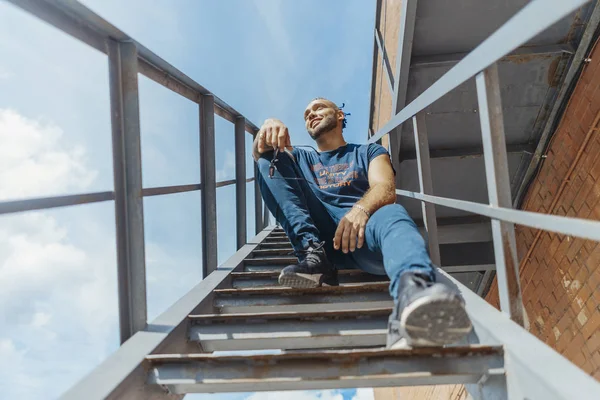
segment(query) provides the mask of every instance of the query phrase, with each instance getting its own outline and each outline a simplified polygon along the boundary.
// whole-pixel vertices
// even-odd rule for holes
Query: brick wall
[[[530,331],[591,375],[600,381],[600,245],[595,242],[537,230],[517,225],[516,233],[523,298],[530,325]],[[598,130],[600,117],[600,48],[596,46],[590,57],[592,61],[586,64],[552,140],[538,175],[530,187],[521,208],[530,211],[580,218],[600,220],[600,134]],[[495,281],[486,299],[498,308],[497,285]]]

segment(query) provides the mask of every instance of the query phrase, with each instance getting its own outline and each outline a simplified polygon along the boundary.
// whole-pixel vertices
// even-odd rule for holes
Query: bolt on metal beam
[[[476,83],[485,163],[489,202],[492,207],[512,208],[512,202],[501,100],[497,64],[493,64],[476,76]],[[506,313],[517,323],[524,327],[524,313],[519,279],[518,262],[514,229],[514,224],[496,219],[491,220],[501,307],[502,311]]]
[[[147,319],[144,229],[139,107],[138,84],[138,56],[135,44],[110,40],[108,44],[109,75],[112,133],[116,231],[120,337],[122,344],[138,331],[146,329]]]
[[[214,107],[214,97],[211,95],[207,95],[202,98],[200,106],[200,120],[201,182],[203,188],[201,192],[202,228],[202,255],[203,263],[202,267],[203,279],[207,277],[210,273],[217,269],[218,262],[217,255],[217,224],[216,201],[216,183],[215,150]]]

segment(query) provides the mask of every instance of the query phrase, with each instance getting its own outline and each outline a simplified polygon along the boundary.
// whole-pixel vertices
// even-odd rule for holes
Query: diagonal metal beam
[[[169,393],[177,394],[209,392],[233,392],[370,387],[427,385],[457,383],[476,383],[485,376],[504,375],[504,362],[502,348],[489,346],[471,346],[469,347],[425,348],[394,350],[319,351],[237,356],[193,355],[170,354],[149,356],[148,360],[151,366],[148,383],[168,388]]]
[[[558,44],[556,45],[530,46],[523,46],[516,49],[504,57],[500,58],[499,62],[507,61],[518,62],[525,60],[529,61],[533,59],[564,54],[569,55],[576,52],[570,44]],[[461,52],[459,53],[413,56],[410,67],[413,68],[428,67],[451,66],[459,62],[470,53],[466,52]]]
[[[394,77],[386,50],[384,41],[378,28],[376,27],[374,31],[375,39],[377,45],[380,53],[382,56],[383,64],[386,70],[386,75],[390,90],[393,94],[394,88]]]

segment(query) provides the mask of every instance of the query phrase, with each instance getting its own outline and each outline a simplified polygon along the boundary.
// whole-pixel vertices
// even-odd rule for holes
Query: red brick
[[[596,367],[600,367],[600,352],[598,351],[592,351],[591,353],[591,357],[590,357],[592,362],[595,366]]]
[[[591,336],[599,330],[600,326],[600,312],[597,311],[591,315],[589,315],[586,324],[582,327],[581,331],[587,342]]]
[[[586,342],[586,346],[591,350],[596,351],[600,349],[600,332],[596,330],[591,336],[587,338]]]
[[[580,188],[572,203],[572,205],[575,209],[579,209],[584,203],[587,196],[592,189],[595,183],[593,179],[590,175],[587,175],[585,180],[583,180]]]
[[[591,253],[587,260],[585,260],[584,264],[590,272],[591,271],[595,271],[599,269],[600,265],[600,245],[597,245]]]

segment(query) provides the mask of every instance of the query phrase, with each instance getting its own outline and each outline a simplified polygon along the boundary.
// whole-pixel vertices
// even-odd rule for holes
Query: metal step
[[[476,383],[485,377],[504,375],[503,347],[483,346],[462,347],[430,347],[396,350],[368,350],[289,352],[280,354],[267,354],[224,356],[205,354],[175,354],[149,355],[146,359],[149,365],[148,383],[162,386],[173,394],[220,392],[238,392],[275,391],[297,389],[325,389],[346,388]]]
[[[283,266],[296,263],[299,261],[295,256],[288,256],[286,257],[273,257],[247,258],[243,261],[245,265],[278,265]]]
[[[214,291],[214,307],[217,313],[251,313],[274,312],[314,312],[382,308],[393,307],[393,302],[388,293],[389,282],[350,284],[349,285],[299,289],[284,287],[251,288],[243,289],[220,289]]]
[[[235,272],[231,273],[233,288],[242,288],[257,287],[274,286],[278,285],[277,279],[279,275],[279,271],[258,271],[256,272]],[[387,276],[374,275],[366,273],[360,270],[352,269],[354,270],[342,270],[338,271],[338,276],[340,284],[369,282],[380,282],[390,280]]]
[[[288,245],[289,246],[291,246],[291,243],[287,238],[283,237],[268,237],[264,239],[262,243],[264,244],[267,243],[277,243],[279,244],[284,243]]]
[[[348,348],[384,346],[386,341],[387,323],[391,308],[378,309],[314,312],[255,313],[220,315],[192,315],[188,318],[190,322],[189,340],[200,343],[202,350],[206,352],[230,350],[290,349]]]
[[[264,257],[264,258],[276,256],[279,257],[284,256],[289,257],[293,256],[293,250],[291,250],[291,246],[287,248],[265,249],[254,250],[251,254],[251,258],[257,258]]]
[[[282,241],[280,242],[273,242],[267,243],[263,242],[258,245],[259,249],[288,249],[293,252],[293,247],[292,247],[290,242]]]

